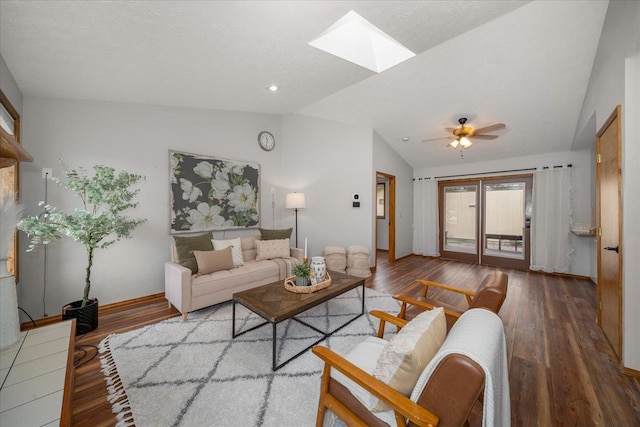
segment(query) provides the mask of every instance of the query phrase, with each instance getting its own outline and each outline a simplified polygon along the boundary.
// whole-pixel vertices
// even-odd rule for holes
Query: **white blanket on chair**
[[[507,427],[511,425],[510,400],[506,343],[502,321],[496,314],[484,309],[472,309],[465,312],[455,323],[441,347],[418,380],[411,397],[415,401],[419,398],[434,369],[446,355],[453,353],[466,355],[480,365],[485,373],[485,379],[483,414],[483,426]]]

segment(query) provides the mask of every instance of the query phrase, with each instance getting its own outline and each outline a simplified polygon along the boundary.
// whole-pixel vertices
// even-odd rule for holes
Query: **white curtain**
[[[439,256],[438,206],[437,198],[438,196],[438,185],[436,179],[416,179],[414,182],[414,227],[413,250],[414,254],[429,256]]]
[[[546,272],[557,272],[568,273],[570,268],[570,255],[573,251],[569,244],[569,236],[571,221],[571,198],[570,168],[553,168],[535,171],[533,182],[531,236],[531,270],[540,270]]]

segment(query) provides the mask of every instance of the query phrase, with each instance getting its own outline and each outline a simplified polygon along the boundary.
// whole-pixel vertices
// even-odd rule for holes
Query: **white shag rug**
[[[113,334],[104,339],[100,346],[101,360],[113,410],[117,415],[119,426],[135,425],[139,427],[188,426],[314,426],[323,364],[310,350],[277,371],[272,372],[272,326],[268,324],[235,338],[231,338],[232,318],[232,304],[227,302],[190,314],[187,323],[178,317],[122,334]],[[379,322],[367,313],[375,309],[395,313],[399,312],[399,304],[388,295],[366,288],[365,295],[365,314],[321,343],[343,355],[367,337],[376,333]],[[324,331],[332,331],[360,312],[362,287],[359,287],[310,310],[297,317]],[[277,354],[279,364],[320,338],[320,334],[290,319],[277,325]],[[236,331],[243,331],[264,321],[256,315],[237,303],[236,308]],[[396,327],[387,326],[391,332]]]

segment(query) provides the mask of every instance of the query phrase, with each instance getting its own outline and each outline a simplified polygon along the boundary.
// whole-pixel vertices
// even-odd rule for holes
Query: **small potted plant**
[[[147,220],[145,219],[131,219],[122,213],[126,210],[137,207],[138,203],[131,201],[140,190],[130,188],[145,177],[123,171],[116,175],[114,168],[96,164],[93,176],[89,176],[84,168],[65,170],[66,181],[56,178],[52,180],[76,194],[81,200],[83,206],[68,214],[48,205],[44,207],[45,215],[25,217],[17,225],[18,229],[25,232],[31,239],[27,251],[33,251],[38,244],[48,244],[64,235],[83,245],[86,251],[88,260],[83,295],[81,300],[75,301],[63,307],[62,320],[77,318],[76,334],[81,335],[98,327],[98,300],[89,296],[91,285],[91,269],[96,249],[108,247],[123,238],[129,238],[134,228]]]
[[[305,263],[301,263],[293,266],[292,272],[296,277],[296,286],[308,286],[309,282],[309,278],[311,270],[309,265]]]

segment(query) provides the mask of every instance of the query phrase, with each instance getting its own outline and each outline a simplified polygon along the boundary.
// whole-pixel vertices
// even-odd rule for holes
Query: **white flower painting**
[[[250,163],[215,158],[206,156],[170,151],[169,156],[170,169],[171,223],[171,230],[173,234],[203,231],[245,228],[255,228],[259,226],[259,165]]]

